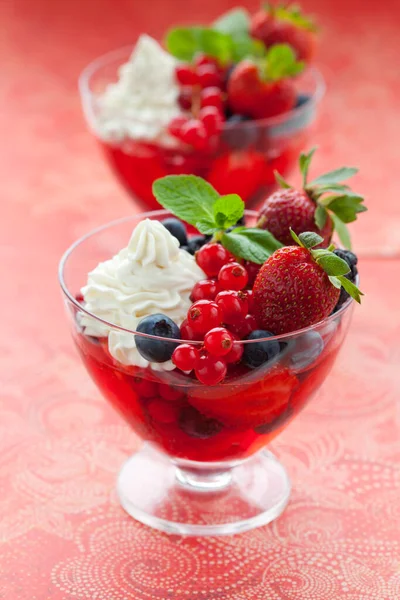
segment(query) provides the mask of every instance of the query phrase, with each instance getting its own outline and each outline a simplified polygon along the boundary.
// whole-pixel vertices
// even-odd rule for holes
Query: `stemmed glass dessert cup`
[[[267,339],[280,346],[275,358],[252,370],[242,364],[230,365],[227,376],[222,383],[214,386],[203,385],[191,374],[176,369],[168,371],[121,364],[109,354],[107,338],[96,338],[86,335],[80,324],[83,315],[127,336],[141,336],[174,347],[183,340],[173,340],[146,335],[105,322],[86,310],[79,292],[87,280],[87,274],[98,264],[117,253],[136,225],[144,218],[161,220],[170,215],[167,211],[159,210],[114,221],[89,233],[74,243],[65,253],[59,266],[59,277],[73,338],[84,365],[101,392],[144,442],[139,451],[126,461],[118,477],[118,493],[121,504],[132,517],[152,527],[174,534],[212,535],[237,533],[266,524],[276,518],[284,509],[289,499],[291,486],[285,468],[268,449],[269,444],[296,416],[317,391],[331,369],[346,334],[351,317],[353,303],[349,301],[338,311],[316,325],[291,333]],[[246,211],[246,224],[250,225],[255,222],[256,212]],[[246,345],[259,343],[255,340],[238,342]],[[199,347],[203,342],[187,341]]]
[[[156,179],[173,174],[195,174],[207,180],[222,194],[238,193],[249,207],[256,206],[276,188],[275,169],[283,176],[287,175],[295,164],[302,149],[307,145],[319,103],[325,92],[325,83],[319,71],[313,66],[296,79],[296,87],[298,91],[298,102],[296,108],[279,116],[260,120],[237,121],[233,120],[225,122],[219,143],[211,150],[199,151],[177,140],[173,145],[164,146],[156,142],[145,142],[127,138],[111,141],[103,139],[100,129],[99,117],[101,104],[101,97],[108,85],[117,81],[119,68],[128,61],[133,47],[128,46],[101,56],[86,67],[80,76],[79,83],[83,111],[90,129],[100,144],[106,158],[119,179],[135,200],[139,200],[150,209],[160,208],[152,193],[152,184]]]

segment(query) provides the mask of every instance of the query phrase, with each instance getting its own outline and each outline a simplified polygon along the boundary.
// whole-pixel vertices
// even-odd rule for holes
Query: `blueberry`
[[[299,93],[297,97],[295,108],[302,106],[308,102],[311,98],[309,95],[303,93]]]
[[[324,343],[320,334],[315,331],[309,331],[296,337],[293,341],[293,345],[288,356],[289,363],[292,370],[297,373],[304,370],[314,363],[323,350],[324,346]]]
[[[188,248],[188,252],[193,255],[204,245],[211,240],[211,236],[197,235],[195,235],[190,238],[187,244]]]
[[[244,351],[243,360],[246,365],[251,368],[256,368],[271,360],[280,353],[280,346],[278,341],[274,340],[270,341],[266,340],[249,344],[244,344]],[[254,330],[244,339],[249,340],[254,340],[266,338],[274,336],[271,332],[263,330]]]
[[[339,249],[335,249],[334,254],[346,261],[350,268],[350,272],[343,276],[352,282],[355,283],[358,272],[357,266],[358,258],[353,252],[349,250]],[[340,291],[340,295],[337,303],[335,307],[333,312],[337,312],[350,297],[347,291],[342,287]]]
[[[168,218],[160,222],[174,237],[178,239],[180,246],[184,246],[188,243],[186,229],[182,222],[177,219],[173,218]]]
[[[246,116],[247,115],[236,114],[232,114],[227,118],[227,122],[231,124],[236,124],[248,121],[250,120],[250,117]]]
[[[223,427],[221,423],[215,419],[206,417],[192,406],[186,406],[181,410],[179,418],[179,427],[189,436],[202,439],[207,439],[219,433]]]
[[[135,335],[135,340],[136,346],[140,354],[148,361],[161,363],[170,360],[174,351],[178,344],[170,342]],[[176,323],[166,316],[162,314],[154,314],[146,317],[141,320],[137,327],[137,332],[164,338],[180,339],[180,330]]]

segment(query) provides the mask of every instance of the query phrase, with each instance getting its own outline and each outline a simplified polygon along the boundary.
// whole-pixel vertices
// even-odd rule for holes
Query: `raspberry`
[[[201,248],[196,254],[196,260],[201,269],[209,276],[215,276],[219,273],[221,269],[228,261],[231,255],[221,244],[215,243],[208,243]]]
[[[218,305],[214,302],[207,300],[201,300],[196,302],[195,302],[189,310],[187,319],[189,324],[196,333],[202,333],[204,334],[215,327],[219,327],[221,323],[221,313]]]
[[[190,371],[194,369],[200,357],[199,351],[193,346],[189,344],[180,344],[175,350],[172,356],[172,361],[176,367],[183,371]]]
[[[222,288],[226,290],[241,290],[247,285],[248,279],[248,275],[246,269],[240,264],[236,262],[231,262],[231,263],[224,265],[221,269],[218,275],[218,280]]]
[[[225,377],[227,370],[226,364],[221,359],[206,354],[200,357],[199,361],[195,369],[195,373],[198,380],[205,385],[216,385],[222,381]]]
[[[234,339],[231,333],[226,329],[222,327],[218,327],[210,330],[205,336],[204,340],[204,344],[206,349],[211,355],[219,357],[220,356],[224,356],[230,352],[233,345]]]

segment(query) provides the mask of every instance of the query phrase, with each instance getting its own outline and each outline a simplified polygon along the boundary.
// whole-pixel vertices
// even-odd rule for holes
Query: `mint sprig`
[[[213,186],[201,178],[193,175],[170,175],[157,180],[153,184],[153,193],[159,203],[177,217],[197,228],[202,234],[213,235],[213,240],[219,242],[237,257],[260,264],[264,263],[282,244],[268,231],[257,228],[238,227],[229,232],[229,229],[237,223],[244,214],[245,205],[241,198],[236,194],[220,196]]]
[[[333,222],[333,226],[341,242],[345,248],[351,249],[351,240],[347,224],[357,220],[357,215],[368,210],[364,204],[364,197],[360,194],[353,192],[349,186],[343,182],[350,178],[357,173],[358,169],[351,167],[344,167],[334,170],[315,178],[308,183],[308,174],[312,158],[316,148],[312,148],[308,153],[300,154],[299,165],[303,180],[303,188],[309,197],[314,201],[316,206],[314,216],[315,222],[319,230],[323,229],[329,216]],[[280,186],[285,188],[292,187],[279,174],[275,173],[276,179]]]
[[[355,284],[345,277],[351,270],[347,262],[332,252],[331,247],[327,249],[315,249],[324,239],[314,232],[305,232],[297,236],[291,228],[290,230],[292,237],[297,244],[309,251],[315,261],[327,274],[331,282],[335,287],[339,288],[343,287],[349,294],[353,298],[359,303],[363,294]]]
[[[301,61],[297,61],[295,52],[289,44],[276,44],[267,49],[265,56],[254,62],[256,62],[261,80],[271,82],[278,81],[284,78],[293,77],[304,71],[305,63]]]

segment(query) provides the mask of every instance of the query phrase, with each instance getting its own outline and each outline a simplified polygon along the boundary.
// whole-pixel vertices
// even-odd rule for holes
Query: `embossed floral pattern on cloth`
[[[340,357],[319,395],[276,442],[273,448],[289,470],[294,490],[287,511],[274,524],[234,537],[205,539],[170,537],[147,528],[127,517],[119,506],[113,486],[121,462],[138,447],[138,439],[104,401],[84,371],[70,341],[56,280],[57,260],[68,244],[91,228],[136,210],[107,169],[83,125],[75,84],[78,71],[96,55],[131,40],[132,34],[149,27],[150,19],[140,2],[121,3],[121,13],[112,12],[112,0],[60,3],[20,0],[0,3],[4,35],[0,41],[9,88],[1,115],[8,145],[0,163],[3,196],[0,241],[3,314],[0,345],[0,598],[6,600],[396,600],[400,599],[400,306],[398,301],[400,260],[360,258],[364,303],[355,309],[353,324]],[[368,194],[369,214],[356,226],[355,247],[363,255],[399,254],[398,180],[394,178],[398,137],[394,119],[397,107],[394,48],[400,5],[391,0],[382,15],[370,3],[308,0],[302,4],[320,15],[327,36],[320,57],[327,67],[329,91],[317,133],[321,149],[315,169],[323,171],[324,163],[355,163],[361,167],[360,188]],[[171,20],[177,20],[186,2],[155,0],[150,33],[157,36]],[[220,0],[217,10],[211,0],[205,0],[193,15],[206,20],[232,5],[228,0]],[[362,41],[364,54],[353,51],[355,37]],[[388,40],[379,55],[377,39]],[[370,26],[378,14],[379,32]],[[380,194],[385,181],[385,212]],[[76,39],[77,22],[83,33]],[[212,510],[224,510],[215,503]],[[371,89],[372,81],[382,83]]]

